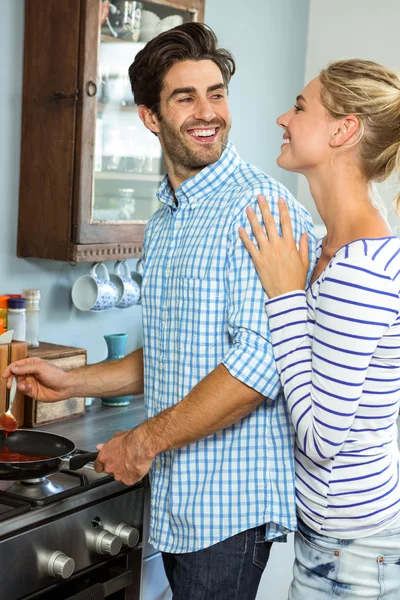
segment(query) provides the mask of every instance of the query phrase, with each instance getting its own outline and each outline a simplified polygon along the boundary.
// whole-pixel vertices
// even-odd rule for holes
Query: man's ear
[[[143,105],[138,105],[138,113],[140,118],[146,127],[151,131],[157,135],[160,131],[158,123],[158,119],[155,113],[152,112],[147,106]]]
[[[330,147],[339,147],[344,145],[356,134],[360,127],[359,120],[355,115],[347,115],[347,116],[339,120],[335,123],[335,127],[330,141]]]

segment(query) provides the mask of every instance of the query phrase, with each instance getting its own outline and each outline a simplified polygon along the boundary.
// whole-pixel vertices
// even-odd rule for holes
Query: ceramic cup
[[[140,287],[137,282],[132,279],[127,263],[124,261],[117,261],[114,269],[114,273],[110,275],[110,278],[118,290],[118,300],[116,304],[116,308],[128,308],[138,303],[140,299]]]
[[[74,284],[72,290],[72,300],[77,309],[84,311],[100,311],[112,308],[117,304],[119,296],[118,290],[115,284],[111,281],[106,266],[102,263],[94,263],[91,267],[89,275],[84,275],[78,278]],[[100,276],[97,272],[101,272]]]

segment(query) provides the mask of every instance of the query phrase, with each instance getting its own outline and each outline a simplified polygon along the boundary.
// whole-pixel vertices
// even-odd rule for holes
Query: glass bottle
[[[26,300],[23,298],[8,298],[8,330],[14,330],[13,340],[25,341],[26,337]]]
[[[38,347],[39,345],[39,312],[40,290],[36,289],[22,289],[22,295],[26,300],[26,339],[29,348]]]

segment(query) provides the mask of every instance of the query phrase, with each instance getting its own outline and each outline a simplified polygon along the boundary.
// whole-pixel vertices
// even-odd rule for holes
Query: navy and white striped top
[[[400,385],[400,239],[393,237],[357,240],[339,249],[321,275],[305,291],[297,291],[269,300],[266,305],[275,357],[296,434],[296,489],[298,512],[307,525],[324,535],[345,539],[368,536],[385,529],[400,511],[399,456],[396,421],[399,411]]]

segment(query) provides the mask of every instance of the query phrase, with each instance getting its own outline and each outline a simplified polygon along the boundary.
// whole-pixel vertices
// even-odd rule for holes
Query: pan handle
[[[71,470],[76,470],[82,467],[88,463],[95,460],[98,456],[98,452],[87,453],[77,454],[64,461],[68,464],[67,468]]]

